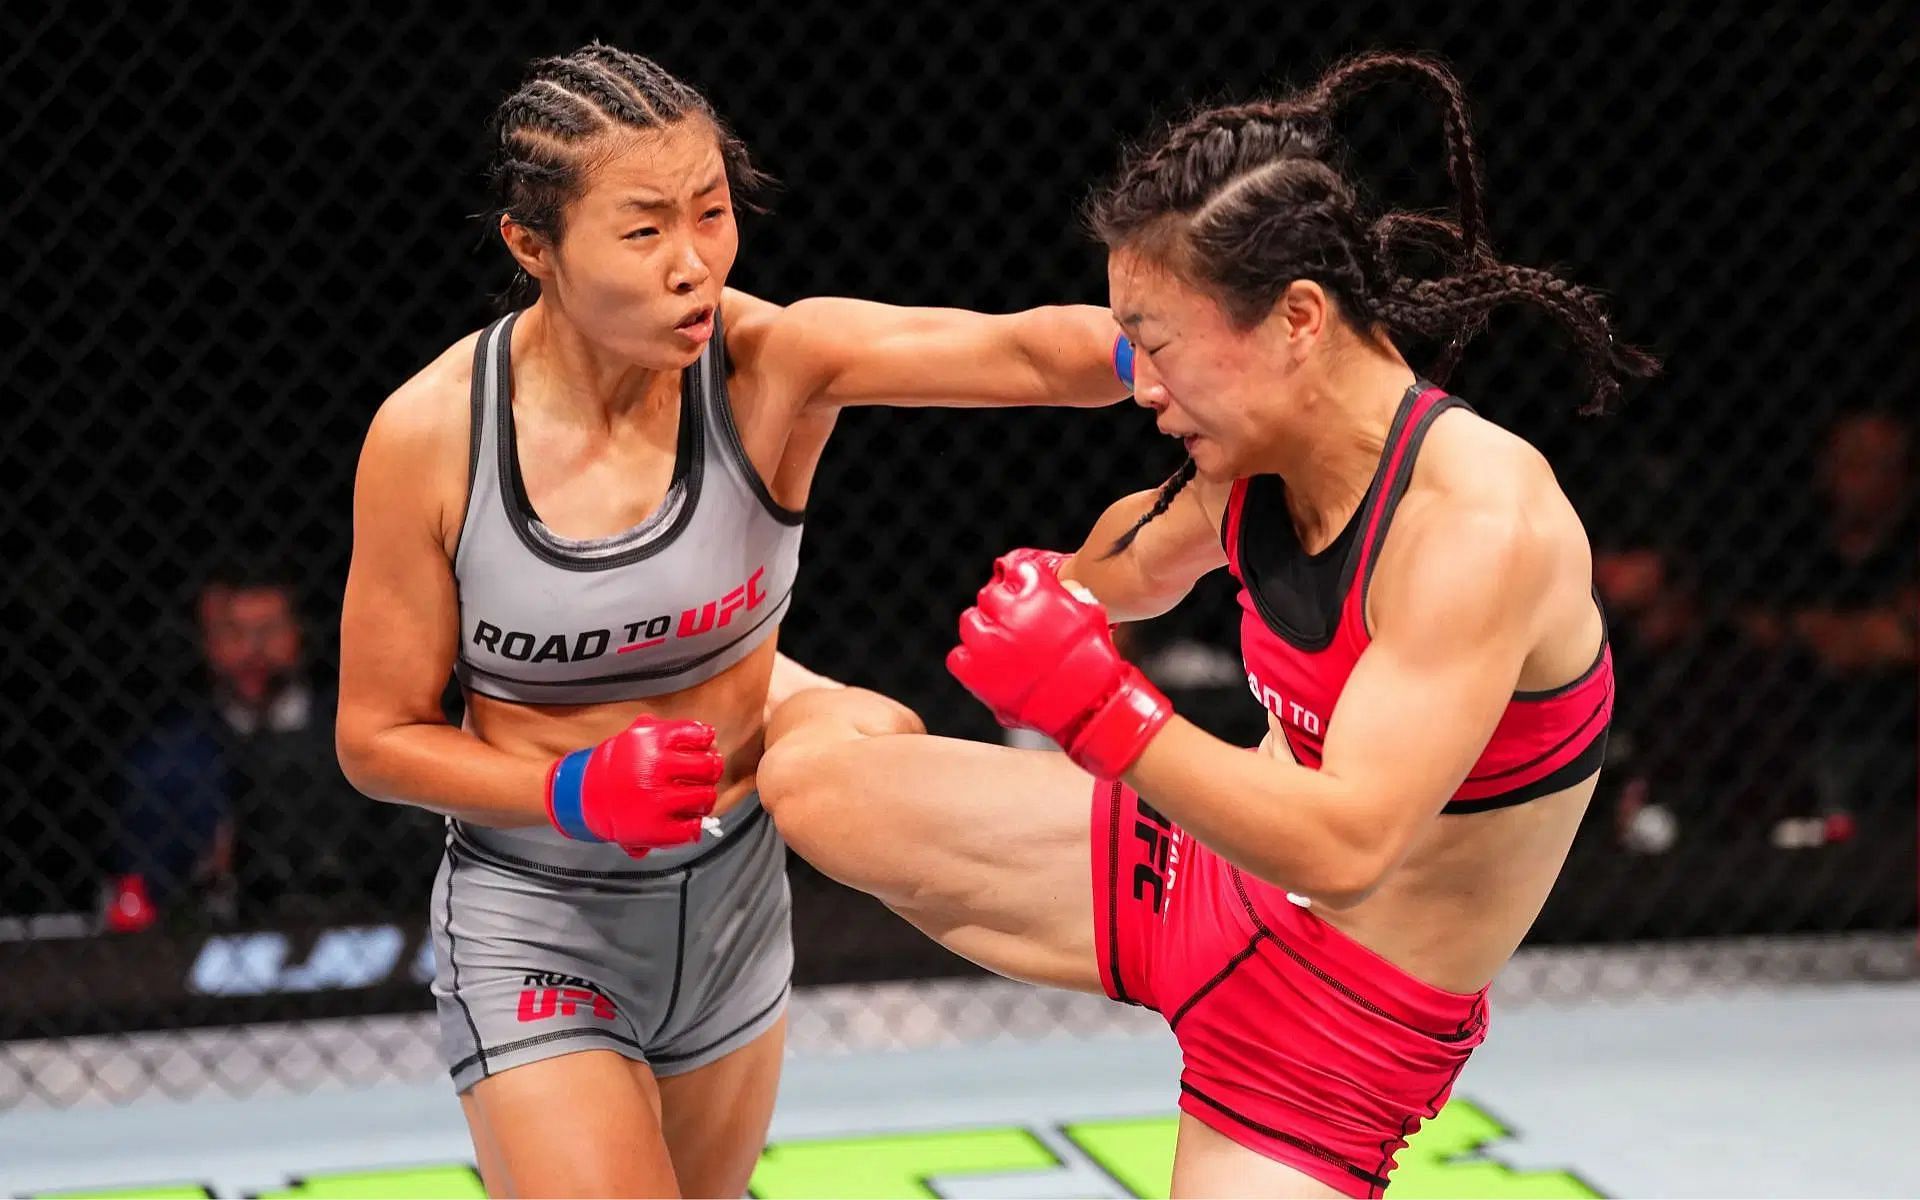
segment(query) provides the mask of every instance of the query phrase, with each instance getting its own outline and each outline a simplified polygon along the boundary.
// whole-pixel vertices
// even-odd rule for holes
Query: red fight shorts
[[[1412,977],[1289,900],[1286,892],[1251,878],[1188,836],[1119,782],[1096,784],[1091,827],[1096,950],[1105,991],[1115,1000],[1151,1008],[1167,1018],[1183,1054],[1180,1109],[1231,1140],[1355,1197],[1380,1197],[1407,1138],[1440,1109],[1487,1024],[1486,990],[1469,995],[1447,992]]]

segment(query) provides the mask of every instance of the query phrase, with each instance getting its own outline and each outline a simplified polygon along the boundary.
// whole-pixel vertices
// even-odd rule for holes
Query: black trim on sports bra
[[[499,319],[482,329],[476,340],[470,380],[469,458],[465,500],[462,507],[461,527],[456,539],[452,560],[457,564],[469,517],[472,511],[472,497],[478,470],[484,429],[485,411],[484,385],[486,370],[486,353],[488,340],[498,326],[512,319],[508,316]]]
[[[728,383],[732,373],[732,363],[726,349],[724,329],[720,312],[715,310],[713,340],[718,356],[715,374],[717,393],[715,397],[720,428],[719,438],[766,512],[782,525],[797,526],[804,523],[805,509],[793,510],[780,505],[746,452],[733,412]]]
[[[699,379],[706,356],[681,371],[680,420],[673,477],[657,509],[636,526],[611,536],[615,541],[637,536],[646,540],[618,553],[590,556],[570,554],[536,537],[530,525],[539,519],[526,494],[516,449],[511,398],[511,334],[518,312],[507,319],[494,358],[498,410],[496,414],[499,469],[502,498],[508,522],[523,545],[543,561],[570,571],[595,572],[626,566],[656,555],[671,545],[690,522],[698,504],[704,472],[705,424]],[[671,519],[664,529],[653,529],[671,512]]]
[[[1523,702],[1535,702],[1548,700],[1571,691],[1588,681],[1600,668],[1606,657],[1610,639],[1610,633],[1605,608],[1596,585],[1591,590],[1592,599],[1602,624],[1601,638],[1592,661],[1584,671],[1568,682],[1553,688],[1529,691],[1515,690],[1514,699]]]
[[[1358,568],[1366,528],[1383,492],[1384,477],[1419,396],[1434,385],[1418,378],[1403,397],[1387,433],[1375,471],[1359,506],[1333,542],[1318,554],[1307,555],[1300,544],[1286,500],[1286,484],[1280,476],[1256,475],[1247,480],[1242,501],[1237,552],[1242,578],[1260,616],[1271,631],[1297,649],[1311,653],[1323,651],[1335,638],[1342,618],[1343,602]],[[1256,522],[1266,534],[1257,540],[1249,535]]]
[[[1574,759],[1539,779],[1492,796],[1468,800],[1450,800],[1442,809],[1443,815],[1468,815],[1517,805],[1567,789],[1597,773],[1603,766],[1610,734],[1611,721],[1602,723],[1586,747]]]
[[[1406,450],[1394,478],[1389,481],[1380,520],[1367,557],[1367,570],[1361,582],[1360,613],[1369,638],[1373,632],[1366,620],[1367,604],[1371,582],[1379,561],[1380,553],[1398,506],[1409,488],[1423,443],[1435,420],[1444,413],[1457,408],[1472,412],[1471,405],[1449,393],[1443,395],[1408,433]],[[1422,381],[1416,387],[1429,388],[1435,386]]]

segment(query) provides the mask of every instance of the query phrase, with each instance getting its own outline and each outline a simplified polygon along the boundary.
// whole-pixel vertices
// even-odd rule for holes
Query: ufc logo
[[[1170,822],[1142,799],[1136,801],[1139,819],[1135,823],[1134,836],[1145,844],[1144,860],[1136,864],[1133,875],[1133,897],[1137,900],[1144,898],[1144,889],[1152,888],[1151,906],[1155,915],[1161,912],[1167,891],[1171,885],[1170,867],[1175,839]]]
[[[558,1015],[569,1016],[575,1015],[581,1005],[590,1005],[593,1016],[608,1020],[615,1020],[618,1012],[609,1000],[587,989],[570,987],[525,988],[520,994],[517,1014],[519,1022],[526,1023]]]

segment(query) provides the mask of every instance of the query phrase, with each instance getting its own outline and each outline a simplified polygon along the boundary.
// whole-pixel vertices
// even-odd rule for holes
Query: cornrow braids
[[[585,192],[587,179],[611,135],[663,129],[697,115],[715,129],[734,203],[751,212],[765,212],[761,199],[775,182],[754,166],[747,148],[700,92],[648,59],[596,41],[565,56],[535,59],[520,87],[502,102],[494,116],[495,153],[488,173],[498,202],[492,218],[504,217],[554,242],[562,236],[566,209]],[[502,298],[508,306],[520,306],[538,294],[534,281],[519,268]]]
[[[1101,556],[1102,560],[1113,558],[1130,547],[1144,527],[1167,511],[1181,491],[1197,476],[1197,465],[1190,456],[1161,486],[1156,496],[1154,504],[1127,530],[1117,537],[1107,551]]]
[[[1205,109],[1128,151],[1117,177],[1091,200],[1085,212],[1091,232],[1111,250],[1128,249],[1157,261],[1212,296],[1240,329],[1257,327],[1292,282],[1311,279],[1323,288],[1346,319],[1361,330],[1440,341],[1442,349],[1425,374],[1444,384],[1470,339],[1483,330],[1489,311],[1520,302],[1543,309],[1569,331],[1586,367],[1590,394],[1581,412],[1603,412],[1618,398],[1623,380],[1656,374],[1658,360],[1616,340],[1600,296],[1546,271],[1501,263],[1486,231],[1483,173],[1463,87],[1446,65],[1425,56],[1373,52],[1338,62],[1311,85],[1285,96]],[[1415,83],[1441,109],[1448,173],[1456,197],[1452,219],[1407,212],[1373,213],[1338,167],[1331,118],[1352,100],[1387,82]],[[1147,522],[1164,513],[1195,470],[1190,459],[1162,488],[1155,505],[1109,552],[1124,550]]]
[[[1313,107],[1330,114],[1351,99],[1385,82],[1406,81],[1421,85],[1441,107],[1444,134],[1448,149],[1448,172],[1455,189],[1464,257],[1477,255],[1486,239],[1483,172],[1479,152],[1472,134],[1470,115],[1463,88],[1454,74],[1438,60],[1421,55],[1374,53],[1353,56],[1332,66],[1311,89]]]
[[[1534,303],[1572,331],[1590,373],[1590,397],[1582,412],[1603,411],[1618,396],[1622,378],[1645,377],[1658,369],[1650,355],[1616,343],[1600,298],[1542,270],[1501,268],[1485,230],[1482,172],[1463,87],[1442,63],[1422,55],[1373,53],[1338,62],[1313,84],[1287,96],[1207,109],[1168,129],[1152,144],[1131,150],[1116,180],[1092,199],[1087,214],[1093,233],[1110,248],[1146,252],[1214,296],[1237,325],[1248,330],[1262,321],[1291,282],[1307,278],[1321,285],[1353,324],[1395,335],[1437,339],[1445,347],[1426,373],[1442,383],[1493,307],[1508,303]],[[1455,220],[1398,211],[1375,217],[1335,164],[1330,119],[1344,104],[1382,84],[1397,81],[1415,82],[1442,109],[1447,169],[1457,195]],[[1406,256],[1416,250],[1439,265],[1433,277],[1416,276]]]
[[[1489,268],[1498,264],[1483,242],[1470,253],[1460,225],[1428,214],[1391,212],[1374,221],[1370,231],[1380,278],[1390,287],[1403,285],[1414,278],[1413,264],[1406,260],[1412,255],[1442,264],[1442,274],[1457,274],[1463,270]],[[1436,384],[1445,385],[1462,356],[1467,343],[1485,329],[1485,316],[1470,318],[1454,331],[1426,374]]]
[[[1547,312],[1571,334],[1584,362],[1591,387],[1590,400],[1580,410],[1588,415],[1607,411],[1619,394],[1621,377],[1646,378],[1658,372],[1658,361],[1643,351],[1615,340],[1608,313],[1597,294],[1542,269],[1498,263],[1439,279],[1402,282],[1378,306],[1391,329],[1437,337],[1482,320],[1495,308],[1514,303],[1528,303]]]

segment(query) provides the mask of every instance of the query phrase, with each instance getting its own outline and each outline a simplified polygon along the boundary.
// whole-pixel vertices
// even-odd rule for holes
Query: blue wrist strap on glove
[[[1134,347],[1126,335],[1122,334],[1117,337],[1113,348],[1112,357],[1114,371],[1119,380],[1132,390],[1134,386]]]
[[[554,825],[570,839],[593,842],[602,840],[586,825],[583,814],[583,785],[588,761],[593,751],[589,747],[566,755],[555,766],[549,782],[549,809]]]

